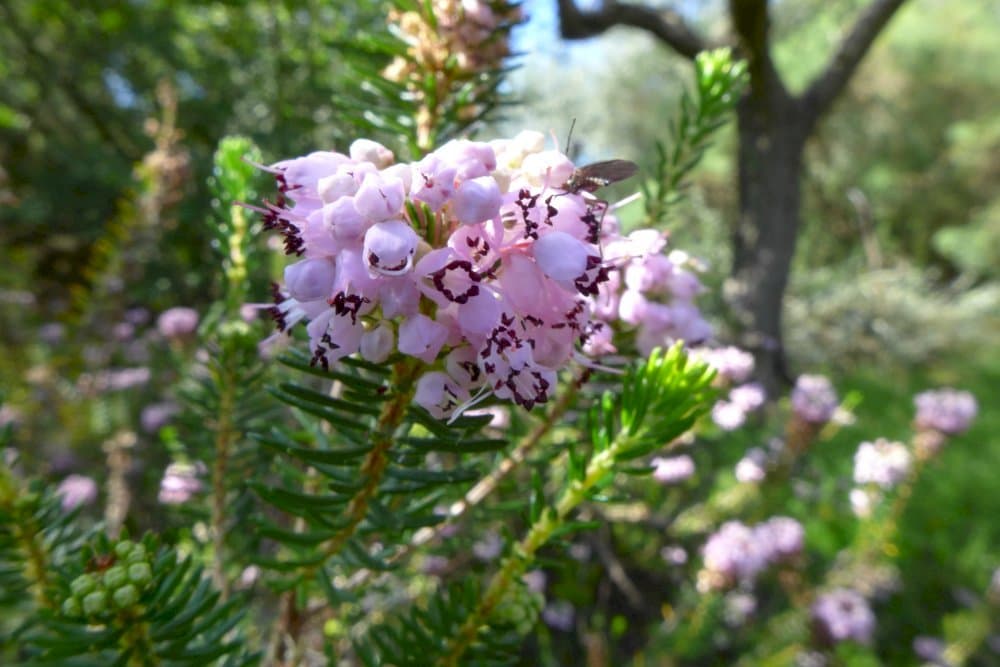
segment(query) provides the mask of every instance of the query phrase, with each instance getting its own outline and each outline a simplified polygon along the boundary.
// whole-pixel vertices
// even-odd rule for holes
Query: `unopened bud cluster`
[[[647,229],[620,236],[604,202],[567,186],[576,168],[559,150],[544,150],[544,135],[525,131],[512,139],[487,142],[452,141],[414,163],[395,163],[393,153],[376,142],[358,139],[347,154],[322,151],[271,166],[283,197],[263,210],[267,226],[284,233],[286,253],[303,258],[287,268],[272,311],[281,331],[307,320],[313,363],[325,367],[350,354],[379,364],[397,352],[420,360],[429,367],[417,383],[415,401],[440,419],[491,394],[529,408],[550,398],[556,383],[556,372],[571,360],[612,351],[611,324],[642,322],[644,346],[667,345],[693,331],[701,335],[706,327],[691,299],[701,286],[676,260],[660,254],[665,244],[662,234]],[[647,317],[662,310],[663,325],[650,332],[646,318],[631,318],[620,287],[642,299]]]
[[[515,583],[507,591],[504,597],[494,610],[490,621],[498,626],[507,626],[512,628],[517,635],[527,635],[537,622],[540,614],[545,606],[545,598],[543,594],[520,583]]]
[[[142,594],[152,582],[152,560],[144,545],[124,539],[115,545],[111,554],[104,556],[113,563],[103,571],[83,573],[70,583],[70,596],[63,602],[62,611],[65,616],[73,618],[85,618],[92,621],[105,619],[111,614],[129,609],[137,604]]]

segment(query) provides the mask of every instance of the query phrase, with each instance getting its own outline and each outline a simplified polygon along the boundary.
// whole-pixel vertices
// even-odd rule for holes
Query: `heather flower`
[[[730,346],[718,348],[699,348],[695,351],[695,355],[716,370],[718,379],[728,384],[736,384],[744,382],[749,378],[754,369],[754,359],[752,354],[737,347]]]
[[[728,521],[721,526],[719,530],[710,536],[704,547],[704,564],[706,572],[717,576],[709,578],[709,588],[723,588],[739,582],[752,581],[768,565],[768,552],[761,544],[754,530],[738,521]]]
[[[710,536],[704,547],[704,568],[699,574],[699,590],[722,590],[737,584],[751,584],[761,572],[770,566],[785,563],[795,558],[801,553],[804,543],[804,530],[799,522],[787,517],[774,517],[752,528],[738,521],[729,521],[723,524],[720,529]]]
[[[49,345],[58,345],[65,338],[65,328],[63,324],[56,322],[51,322],[43,325],[39,328],[38,333],[39,339]]]
[[[735,387],[729,391],[728,401],[733,404],[740,407],[746,413],[752,412],[763,406],[766,400],[766,393],[762,385],[756,382],[752,382]]]
[[[873,443],[869,442],[862,442],[855,455],[854,464],[854,481],[858,484],[874,484],[884,489],[893,487],[905,478],[909,471],[912,457],[904,444],[880,438]]]
[[[812,606],[811,613],[815,631],[822,642],[831,644],[849,640],[864,644],[871,643],[876,623],[875,617],[864,597],[851,589],[836,589],[820,596]]]
[[[575,168],[564,154],[544,148],[544,136],[525,132],[513,139],[488,142],[452,141],[411,164],[394,164],[391,152],[370,140],[354,142],[349,153],[317,152],[270,166],[282,194],[280,202],[260,209],[267,227],[283,234],[285,251],[298,259],[287,267],[270,312],[282,332],[305,323],[314,364],[326,368],[353,353],[378,364],[396,351],[419,360],[427,367],[417,383],[415,401],[437,418],[450,418],[491,396],[529,408],[549,400],[555,390],[558,370],[574,360],[593,365],[586,356],[614,352],[613,335],[624,298],[614,292],[631,282],[653,314],[635,322],[640,350],[668,343],[706,326],[690,299],[699,291],[690,260],[684,254],[659,255],[666,242],[662,233],[643,229],[621,238],[605,205],[563,187]]]
[[[163,312],[157,319],[157,329],[164,338],[171,339],[182,338],[191,335],[197,328],[199,317],[195,309],[184,307],[174,307]]]
[[[68,511],[80,506],[92,504],[97,499],[98,488],[96,483],[91,477],[75,474],[71,474],[61,481],[56,490],[56,495],[60,497],[63,509]]]
[[[867,518],[871,516],[875,506],[880,499],[880,495],[875,491],[868,489],[853,488],[849,494],[849,500],[852,511],[857,518]]]
[[[158,496],[159,502],[166,504],[182,504],[188,502],[194,495],[202,490],[203,484],[199,476],[205,472],[204,465],[199,462],[195,464],[183,463],[172,463],[168,466],[162,479]]]
[[[797,380],[791,394],[791,400],[792,408],[796,416],[807,422],[815,424],[822,424],[828,422],[834,414],[839,402],[837,395],[831,383],[826,377],[818,375],[801,375]]]
[[[942,659],[947,646],[946,642],[937,637],[921,635],[914,638],[912,645],[913,650],[917,657],[933,665],[946,665],[949,664]]]
[[[497,558],[501,553],[503,549],[503,542],[499,535],[491,532],[486,535],[480,540],[473,544],[472,549],[473,553],[479,560],[486,561],[491,561]]]
[[[918,429],[925,429],[934,430],[947,435],[957,435],[967,430],[979,410],[974,396],[969,392],[952,389],[941,389],[920,393],[914,399],[916,410],[915,423]]]
[[[732,431],[737,429],[745,424],[747,413],[740,405],[727,401],[717,401],[713,406],[711,413],[712,421],[721,429],[727,431]]]
[[[747,451],[737,464],[735,468],[735,476],[738,481],[742,483],[757,483],[763,481],[766,477],[769,458],[766,452],[762,449],[758,447],[753,447]]]
[[[766,551],[769,563],[783,563],[795,558],[803,551],[805,534],[803,527],[797,520],[787,517],[777,516],[770,519],[754,528],[756,538]]]
[[[660,553],[661,558],[666,562],[672,565],[682,565],[686,563],[688,559],[687,551],[682,547],[678,545],[667,545],[661,548]]]
[[[693,459],[687,455],[681,455],[673,457],[657,457],[652,459],[651,463],[654,467],[652,475],[656,480],[665,485],[676,484],[684,481],[690,478],[695,472],[695,465]]]
[[[564,632],[571,632],[575,624],[575,608],[572,603],[564,600],[557,600],[547,605],[543,610],[541,615],[544,622],[549,626],[557,630]]]
[[[143,430],[147,433],[156,433],[172,419],[180,410],[179,406],[173,403],[167,402],[150,404],[144,407],[140,415],[140,423]]]

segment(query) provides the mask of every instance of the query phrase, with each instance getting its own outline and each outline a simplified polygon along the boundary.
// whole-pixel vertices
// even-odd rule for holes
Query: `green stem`
[[[405,418],[406,408],[410,405],[415,388],[415,384],[424,367],[420,361],[408,360],[395,365],[391,385],[394,389],[393,395],[380,412],[372,437],[372,448],[363,461],[359,470],[364,483],[345,508],[346,524],[320,547],[324,557],[315,565],[304,567],[301,572],[301,581],[311,579],[324,562],[340,551],[352,536],[366,516],[370,501],[376,494],[389,462],[388,452],[395,440],[395,432]],[[268,664],[280,664],[281,645],[286,635],[298,636],[305,622],[297,607],[295,589],[284,593],[280,606],[281,611],[269,654]]]
[[[233,414],[236,408],[235,401],[235,378],[228,372],[229,377],[221,383],[222,387],[215,441],[215,457],[212,476],[212,498],[211,519],[213,546],[213,580],[220,593],[222,602],[227,601],[229,594],[229,582],[225,570],[225,557],[226,499],[227,495],[226,474],[232,445],[237,435],[233,422]]]
[[[118,616],[117,625],[126,629],[119,641],[123,653],[131,653],[127,663],[128,667],[155,667],[162,664],[154,648],[154,643],[149,633],[150,627],[148,623],[129,614]]]
[[[446,650],[445,656],[437,663],[442,667],[456,667],[461,657],[474,641],[478,633],[502,599],[513,582],[524,573],[533,561],[536,553],[564,523],[567,516],[588,497],[590,493],[613,469],[616,455],[627,447],[630,438],[622,433],[607,449],[592,456],[582,479],[572,480],[564,490],[554,508],[544,512],[533,524],[523,539],[513,547],[511,554],[505,559],[499,571],[494,575],[475,610],[469,615]]]
[[[13,539],[23,554],[26,564],[22,574],[28,582],[36,603],[40,607],[56,610],[61,603],[51,595],[53,588],[50,576],[52,569],[49,554],[45,548],[41,528],[34,517],[38,508],[38,496],[23,489],[6,466],[0,466],[0,504],[14,519],[10,528]]]

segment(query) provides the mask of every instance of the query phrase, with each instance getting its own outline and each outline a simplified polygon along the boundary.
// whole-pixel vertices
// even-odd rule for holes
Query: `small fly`
[[[576,169],[562,186],[567,192],[574,193],[586,192],[592,194],[600,188],[628,179],[638,172],[638,166],[633,162],[621,159],[613,159],[589,164]]]

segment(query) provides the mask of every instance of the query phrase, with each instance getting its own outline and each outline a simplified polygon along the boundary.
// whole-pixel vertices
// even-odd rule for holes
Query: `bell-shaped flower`
[[[387,321],[382,321],[379,325],[363,334],[360,340],[360,353],[363,359],[375,363],[381,363],[385,361],[393,350],[395,340],[392,328]]]
[[[403,181],[397,178],[388,177],[383,174],[372,173],[366,174],[354,198],[354,206],[362,216],[374,223],[399,217],[402,211],[405,194]]]
[[[568,157],[556,150],[549,150],[527,155],[523,160],[521,166],[523,175],[530,184],[536,187],[551,188],[559,188],[574,174],[575,167]]]
[[[350,156],[353,160],[370,162],[380,169],[387,167],[393,163],[394,159],[394,155],[391,150],[379,143],[368,139],[358,139],[353,142],[349,149]]]
[[[403,321],[399,328],[399,340],[398,347],[401,352],[418,358],[429,363],[433,361],[444,344],[448,335],[448,328],[422,314],[416,314]]]
[[[465,225],[471,225],[495,218],[499,213],[500,206],[502,202],[502,196],[497,182],[491,176],[482,176],[464,181],[458,188],[452,200],[452,213],[459,222]]]
[[[394,276],[403,275],[411,270],[419,239],[416,233],[410,225],[400,220],[391,220],[373,225],[365,234],[362,255],[366,266],[373,275]]]
[[[349,242],[359,240],[371,223],[359,213],[354,204],[354,199],[348,196],[344,196],[322,207],[322,217],[323,225],[329,235],[340,242]]]
[[[412,199],[425,203],[434,211],[438,211],[452,196],[455,190],[455,180],[458,169],[455,165],[447,163],[432,152],[414,166],[410,193]]]
[[[460,181],[487,176],[497,168],[497,160],[492,146],[488,143],[465,140],[452,140],[437,150],[435,154],[447,163],[454,165],[457,169],[455,177]]]
[[[442,419],[451,415],[455,408],[469,400],[469,392],[460,386],[445,373],[438,371],[432,371],[421,376],[417,383],[413,401],[424,408],[435,418]]]
[[[328,298],[332,292],[336,276],[336,265],[332,260],[324,258],[313,258],[303,260],[286,267],[284,273],[285,285],[291,297],[299,301],[304,302]]]
[[[590,249],[583,242],[564,232],[554,231],[539,238],[532,246],[532,251],[539,268],[548,276],[558,282],[565,282],[573,280],[585,272]]]
[[[318,151],[305,156],[277,163],[271,167],[280,173],[284,184],[284,191],[293,199],[309,196],[314,196],[318,194],[318,184],[319,180],[336,172],[338,167],[350,161],[348,157],[339,153],[323,151]]]
[[[362,322],[350,312],[339,314],[333,309],[328,309],[326,312],[310,321],[307,327],[313,353],[313,363],[318,363],[326,368],[336,361],[359,351],[361,338],[364,333],[364,328]]]
[[[351,169],[351,165],[343,165],[334,173],[318,180],[318,193],[324,204],[329,204],[343,197],[353,196],[357,192],[359,185],[355,176]]]
[[[467,388],[472,388],[481,385],[485,378],[479,363],[479,356],[474,348],[468,345],[463,345],[450,351],[445,358],[445,368],[449,376],[460,386]]]

